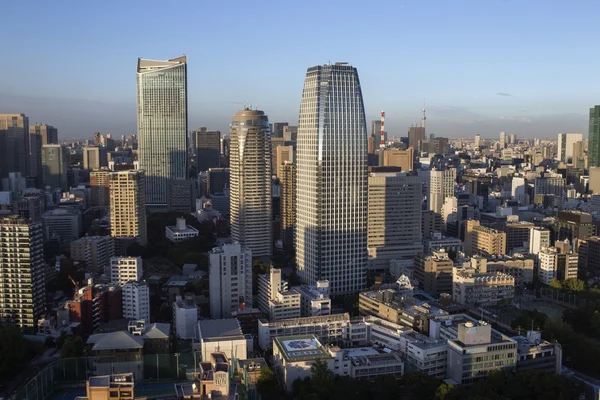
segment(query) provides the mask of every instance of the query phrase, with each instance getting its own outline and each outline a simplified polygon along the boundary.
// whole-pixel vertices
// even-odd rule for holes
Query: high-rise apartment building
[[[85,263],[86,272],[97,274],[109,273],[110,258],[114,256],[114,242],[112,237],[108,236],[86,236],[71,242],[71,259]]]
[[[29,175],[31,165],[30,148],[29,125],[28,117],[23,114],[0,114],[0,171],[2,174],[0,178],[6,177],[9,172],[20,172],[25,176]]]
[[[440,214],[446,197],[454,197],[454,188],[456,181],[456,168],[450,168],[445,170],[434,170],[430,171],[429,190],[429,194],[428,199],[429,209],[439,214]]]
[[[600,105],[597,105],[590,109],[589,124],[589,138],[588,149],[589,159],[588,163],[589,167],[600,167]]]
[[[278,176],[276,177],[281,178],[281,169],[284,163],[289,162],[294,163],[294,151],[293,146],[277,146],[275,153],[275,158],[274,162],[275,168],[273,172]]]
[[[220,168],[221,142],[221,135],[220,131],[207,131],[206,128],[201,128],[195,132],[196,148],[196,159],[197,171],[206,171],[211,168]]]
[[[90,198],[90,205],[93,207],[110,207],[110,176],[111,172],[107,170],[97,170],[90,172],[90,189],[91,193]]]
[[[41,150],[43,145],[50,144],[58,144],[58,138],[57,129],[52,126],[44,124],[38,124],[29,127],[29,132],[31,163],[31,175],[41,177],[42,172],[41,167]]]
[[[42,181],[44,186],[49,186],[53,189],[60,189],[64,191],[68,190],[67,168],[68,160],[67,150],[61,145],[57,144],[42,145]]]
[[[388,272],[391,259],[401,259],[412,260],[416,254],[422,253],[421,218],[422,190],[422,182],[418,176],[408,176],[402,173],[376,173],[369,173],[368,182],[368,237],[368,267],[371,272],[381,273]]]
[[[147,242],[145,199],[145,187],[144,172],[139,170],[130,170],[124,171],[114,172],[110,174],[110,214],[111,236],[122,238],[134,238],[141,246],[146,246]]]
[[[297,149],[297,211],[296,234],[296,262],[299,275],[304,282],[313,284],[319,280],[328,279],[332,294],[357,292],[365,287],[367,264],[367,155],[367,129],[361,89],[357,70],[344,62],[308,68],[306,76],[300,110]]]
[[[288,250],[293,250],[294,246],[294,231],[296,220],[296,165],[291,162],[286,162],[281,166],[280,173],[280,178],[281,190],[280,199],[281,231],[281,235],[284,247]]]
[[[402,172],[406,172],[414,170],[414,148],[409,148],[405,150],[397,149],[387,149],[383,150],[383,166],[393,166],[400,167]]]
[[[124,284],[122,290],[122,300],[123,318],[131,320],[142,320],[149,323],[150,319],[150,300],[149,287],[147,283],[142,281],[138,282],[131,281]]]
[[[467,256],[471,256],[475,254],[484,255],[505,255],[507,246],[506,233],[486,226],[481,226],[479,220],[470,220],[466,222],[465,233],[465,253]]]
[[[33,333],[36,328],[38,320],[45,312],[46,299],[45,294],[44,258],[43,249],[44,242],[41,222],[31,222],[17,216],[0,218],[0,266],[0,283],[3,289],[0,293],[0,324],[18,325],[24,332]]]
[[[214,248],[209,253],[210,262],[209,279],[210,309],[212,319],[230,318],[233,311],[237,311],[243,303],[247,308],[252,308],[252,258],[253,254],[251,249],[238,243],[233,243]]]
[[[141,280],[143,272],[142,269],[142,261],[141,257],[111,257],[110,262],[110,271],[111,283],[120,284],[122,285],[130,281],[136,282]]]
[[[101,165],[101,156],[100,147],[94,146],[85,146],[83,149],[83,168],[89,170],[100,169]]]
[[[569,164],[573,162],[574,146],[576,142],[584,140],[581,133],[559,133],[558,138],[557,157],[559,160]]]
[[[551,232],[547,229],[539,227],[536,227],[530,230],[529,245],[529,253],[536,255],[542,250],[546,248],[550,247],[551,239]]]
[[[230,181],[230,218],[232,239],[246,246],[251,250],[254,257],[270,257],[272,249],[272,234],[271,151],[268,116],[262,111],[247,108],[236,113],[231,124]]]
[[[137,70],[138,141],[138,157],[140,169],[145,170],[146,188],[146,206],[166,209],[167,201],[167,179],[186,178],[187,172],[187,134],[188,130],[187,109],[187,57],[184,56],[164,61],[143,59],[138,59]]]

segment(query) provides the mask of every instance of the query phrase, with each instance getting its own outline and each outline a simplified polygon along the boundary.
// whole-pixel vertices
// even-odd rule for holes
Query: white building
[[[176,225],[174,226],[165,226],[165,232],[167,239],[174,243],[177,243],[193,237],[197,237],[199,235],[199,231],[195,228],[190,225],[186,225],[186,222],[184,218],[177,218]]]
[[[259,307],[264,315],[268,317],[269,321],[278,321],[293,318],[299,318],[301,315],[301,294],[295,291],[288,290],[288,284],[281,276],[281,269],[271,268],[269,274],[261,274],[258,278],[258,287],[259,291],[258,295]]]
[[[558,136],[557,157],[559,160],[569,164],[573,163],[574,145],[577,142],[583,140],[583,135],[580,133],[559,133]]]
[[[59,240],[61,244],[69,244],[81,236],[82,226],[82,218],[81,211],[77,208],[57,208],[46,212],[42,216],[42,221],[43,223],[45,240],[47,241],[54,238]]]
[[[150,321],[150,298],[148,285],[144,282],[128,282],[123,285],[122,293],[123,318],[128,319]]]
[[[301,316],[306,317],[327,315],[331,315],[331,300],[329,296],[329,282],[326,280],[318,280],[315,285],[303,285],[291,288],[293,289],[291,290],[297,292],[300,296]]]
[[[142,277],[143,272],[142,267],[142,261],[141,257],[111,257],[110,262],[110,271],[111,283],[124,284],[131,281],[139,281]]]
[[[540,251],[538,255],[539,260],[538,275],[540,282],[546,285],[550,284],[553,278],[557,277],[558,260],[559,254],[558,250],[554,247],[549,247]]]
[[[175,330],[175,335],[181,339],[198,339],[197,326],[198,328],[198,308],[192,298],[187,297],[183,299],[178,295],[175,302],[173,302],[173,323]]]
[[[456,181],[456,168],[450,168],[446,170],[434,170],[430,171],[429,192],[428,201],[429,209],[439,214],[441,214],[443,204],[444,204],[446,197],[454,197],[454,189]]]
[[[519,201],[521,204],[525,205],[529,204],[526,202],[527,196],[526,198],[527,192],[527,183],[526,178],[522,177],[513,177],[512,180],[511,194],[514,199]]]
[[[210,306],[211,315],[212,319],[229,318],[232,312],[239,308],[240,303],[244,303],[247,307],[252,308],[252,252],[249,248],[238,243],[233,243],[213,248],[209,254],[210,259],[209,282]]]
[[[539,227],[536,227],[530,230],[529,249],[529,253],[536,255],[542,250],[550,246],[550,231],[547,229]]]
[[[202,359],[203,362],[210,361],[210,354],[216,352],[223,352],[230,359],[235,358],[239,360],[247,360],[248,351],[252,351],[252,340],[245,337],[242,332],[241,328],[237,319],[231,318],[229,319],[224,319],[202,320],[198,321],[198,331],[201,349]]]
[[[408,363],[413,367],[429,375],[440,379],[444,379],[447,373],[448,345],[446,340],[436,340],[422,334],[415,332],[408,332],[402,336],[405,345],[401,351],[404,355]]]

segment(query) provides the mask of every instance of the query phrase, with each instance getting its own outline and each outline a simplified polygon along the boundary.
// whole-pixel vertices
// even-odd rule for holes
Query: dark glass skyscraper
[[[195,131],[196,145],[196,162],[198,171],[206,171],[211,168],[220,168],[220,149],[221,145],[220,140],[221,138],[220,131],[208,131],[204,128],[199,129],[201,130]]]
[[[589,156],[589,167],[600,167],[600,105],[596,105],[596,106],[590,109],[589,126],[589,142],[588,146]]]
[[[138,59],[137,72],[138,130],[138,148],[139,168],[145,170],[146,182],[146,206],[151,207],[166,208],[168,194],[167,180],[171,179],[186,178],[187,172],[187,134],[188,130],[187,109],[187,56],[183,56],[165,61],[157,60]]]
[[[303,281],[311,283],[325,279],[329,280],[332,294],[356,292],[364,288],[366,283],[367,252],[367,129],[362,94],[357,69],[343,63],[311,67],[307,71],[300,109],[297,148],[297,167],[296,262],[299,274]]]

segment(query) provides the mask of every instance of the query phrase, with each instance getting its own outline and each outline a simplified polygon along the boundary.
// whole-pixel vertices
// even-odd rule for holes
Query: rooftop
[[[143,337],[146,339],[168,339],[170,335],[170,324],[166,323],[153,323],[145,326]]]
[[[116,331],[116,332],[93,334],[88,339],[87,344],[93,345],[92,351],[111,350],[120,350],[139,349],[143,348],[143,339],[140,337],[134,336],[128,332],[124,331]]]
[[[212,320],[201,320],[198,322],[200,337],[203,341],[215,341],[227,339],[230,340],[245,340],[237,319],[233,318],[228,319]]]
[[[321,359],[332,358],[332,357],[327,350],[319,341],[315,335],[294,335],[296,336],[276,337],[274,339],[275,345],[280,349],[284,357],[287,362],[292,362],[311,361]]]

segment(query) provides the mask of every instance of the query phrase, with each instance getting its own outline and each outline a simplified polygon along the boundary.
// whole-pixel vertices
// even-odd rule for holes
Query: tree
[[[444,382],[437,389],[435,395],[435,399],[438,400],[443,400],[447,399],[447,398],[453,390],[454,388],[453,386],[449,384]]]
[[[568,279],[563,282],[563,288],[570,291],[580,292],[584,291],[585,287],[585,285],[584,281],[572,278],[573,279]]]
[[[318,394],[320,398],[325,399],[330,398],[333,392],[333,386],[335,375],[329,368],[327,363],[320,360],[316,360],[311,366],[311,370],[312,376],[311,381],[316,393]]]
[[[7,326],[0,328],[0,375],[4,378],[11,378],[21,371],[26,366],[29,359],[29,354],[30,346],[18,327],[14,325],[7,325]]]
[[[268,367],[264,367],[261,371],[256,383],[256,388],[262,399],[266,400],[279,398],[281,394],[281,388],[279,385],[276,374]]]
[[[562,289],[562,285],[560,281],[556,278],[552,278],[551,283],[550,281],[549,287],[556,290],[560,290]]]
[[[82,357],[85,345],[82,338],[78,336],[74,338],[71,336],[66,339],[60,354],[61,358],[65,358]]]

